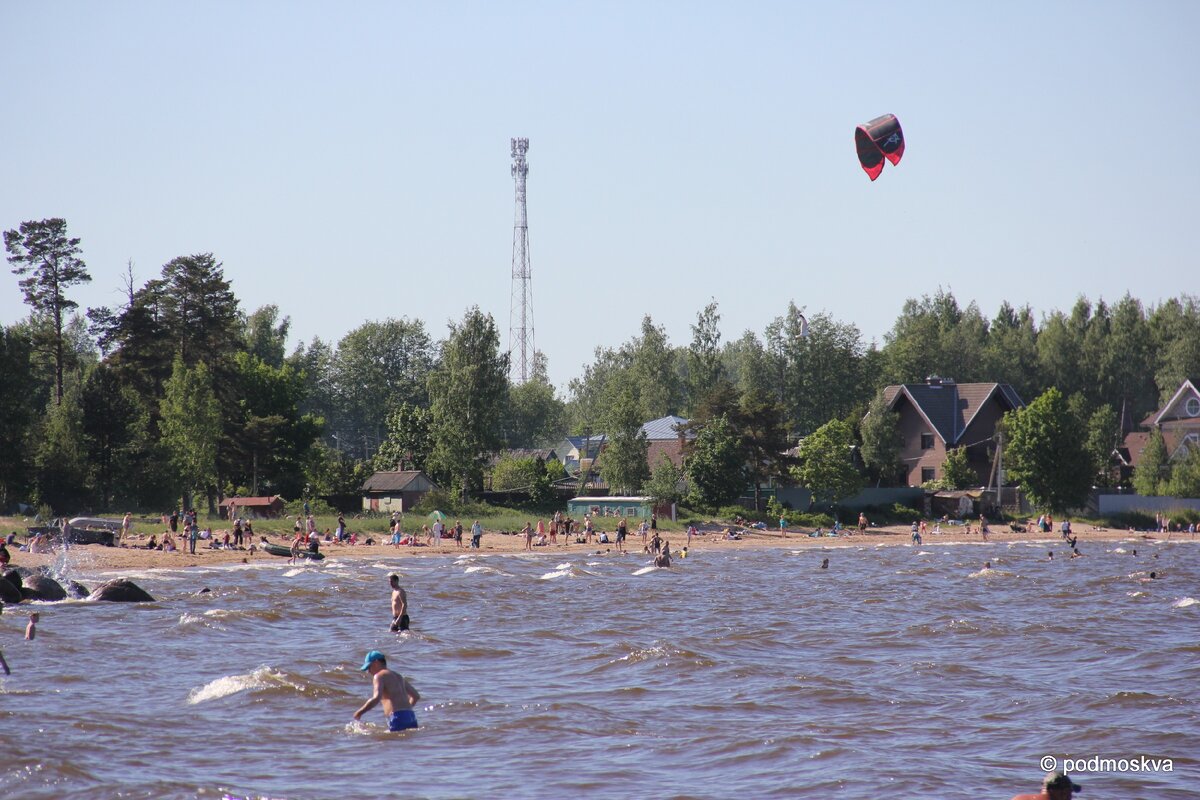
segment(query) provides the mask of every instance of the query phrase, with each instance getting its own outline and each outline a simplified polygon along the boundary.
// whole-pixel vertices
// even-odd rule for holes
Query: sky
[[[1041,314],[1070,307],[1080,294],[1113,301],[1129,291],[1149,305],[1197,289],[1194,198],[1200,167],[1190,148],[1200,127],[1200,4],[1189,2],[570,2],[0,2],[0,69],[8,96],[0,140],[0,228],[61,216],[80,242],[93,282],[71,292],[81,307],[119,304],[127,261],[140,285],[175,256],[212,252],[247,312],[271,302],[291,318],[291,346],[318,337],[333,343],[366,320],[419,317],[437,339],[474,304],[492,315],[508,348],[514,207],[510,138],[529,137],[528,214],[535,342],[559,388],[581,373],[598,346],[615,347],[637,335],[646,313],[682,346],[698,311],[715,298],[725,340],[761,331],[793,301],[808,313],[827,312],[881,345],[906,300],[946,289],[992,318],[1003,299]],[[853,127],[887,112],[899,116],[908,145],[903,160],[872,184],[856,162]],[[0,273],[0,323],[27,315],[14,274]]]

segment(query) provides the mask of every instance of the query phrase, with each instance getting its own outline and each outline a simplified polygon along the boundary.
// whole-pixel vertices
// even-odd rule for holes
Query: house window
[[[921,467],[921,482],[926,483],[935,480],[935,469],[931,467]]]
[[[925,450],[934,449],[934,437],[932,433],[921,433],[921,449]]]
[[[1195,417],[1200,416],[1200,398],[1193,396],[1188,399],[1185,404],[1185,413],[1190,417]]]

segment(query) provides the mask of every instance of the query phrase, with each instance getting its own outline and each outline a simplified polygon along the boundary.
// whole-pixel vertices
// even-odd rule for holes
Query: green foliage
[[[819,428],[801,442],[799,450],[799,465],[793,471],[798,482],[812,491],[814,502],[833,502],[856,493],[862,486],[862,480],[852,461],[853,432],[849,424],[841,420],[832,420]]]
[[[370,462],[356,460],[342,452],[331,448],[322,442],[316,442],[306,456],[303,477],[314,495],[343,494],[359,493],[363,485],[375,470]]]
[[[1119,437],[1119,424],[1116,412],[1110,405],[1103,405],[1092,412],[1086,419],[1086,438],[1085,447],[1093,474],[1104,486],[1110,483],[1108,466]]]
[[[1167,487],[1164,485],[1168,468],[1168,455],[1161,430],[1156,427],[1152,432],[1135,469],[1132,479],[1133,486],[1138,495],[1155,496],[1163,493]]]
[[[0,329],[0,394],[0,510],[6,511],[18,502],[28,502],[35,483],[33,471],[31,439],[42,412],[37,401],[47,393],[36,378],[32,360],[32,345],[27,330],[21,326],[10,326]]]
[[[532,457],[525,457],[517,458],[509,456],[504,456],[491,469],[492,489],[496,491],[511,491],[516,490],[531,491],[537,482],[546,478],[545,466],[541,459]]]
[[[888,409],[883,396],[880,391],[871,402],[867,414],[861,423],[862,455],[864,464],[878,475],[881,481],[889,481],[901,471],[900,453],[902,444],[902,438],[899,428],[899,414]]]
[[[719,328],[720,318],[717,301],[713,300],[698,313],[696,323],[691,326],[693,337],[685,357],[686,361],[689,404],[694,411],[696,405],[723,377],[723,368],[720,343],[721,333]]]
[[[604,420],[608,438],[599,460],[599,469],[615,495],[630,494],[639,490],[650,476],[647,460],[648,440],[641,428],[642,422],[638,404],[632,386],[626,385],[617,395]]]
[[[291,318],[286,316],[279,320],[279,308],[271,303],[260,307],[246,318],[243,335],[245,351],[271,367],[280,368],[284,363],[286,345]]]
[[[558,443],[566,429],[566,416],[564,403],[557,397],[554,388],[549,381],[545,356],[539,351],[534,354],[533,374],[526,382],[510,387],[504,427],[507,446],[511,448],[531,448]]]
[[[969,465],[966,448],[962,446],[948,450],[946,459],[943,463],[943,481],[946,487],[953,490],[960,490],[979,485],[979,476]]]
[[[104,363],[91,371],[83,386],[82,399],[82,442],[90,472],[88,482],[100,510],[116,510],[116,506],[137,507],[163,505],[170,497],[169,487],[165,483],[163,470],[146,470],[146,464],[161,463],[162,458],[153,436],[150,409],[132,387],[122,383],[117,372]]]
[[[220,406],[213,392],[208,370],[202,362],[189,369],[181,357],[177,357],[160,406],[160,420],[161,440],[174,470],[175,484],[186,498],[193,491],[205,489],[216,481],[216,465],[217,447],[221,432]]]
[[[73,380],[68,382],[61,404],[49,403],[35,454],[39,499],[63,513],[70,514],[83,509],[86,504],[86,485],[88,470],[84,452],[80,445],[83,435],[83,416],[81,404],[81,390],[78,382]]]
[[[908,524],[915,521],[919,521],[924,517],[920,511],[900,503],[894,503],[886,512],[887,519],[893,523]]]
[[[471,485],[478,485],[483,466],[490,454],[501,449],[500,422],[503,417],[508,396],[508,356],[500,352],[499,335],[492,317],[473,307],[466,314],[461,323],[451,326],[450,335],[443,348],[441,364],[429,375],[428,386],[431,403],[431,434],[434,441],[429,463],[435,472],[461,487],[464,501]]]
[[[400,470],[424,470],[433,449],[433,440],[430,432],[432,416],[428,409],[405,402],[401,404],[387,416],[387,436],[372,460],[375,470],[385,471]]]
[[[1163,494],[1174,497],[1185,498],[1195,498],[1200,497],[1200,448],[1188,448],[1186,455],[1176,459],[1171,466],[1170,477],[1164,488]]]
[[[1059,390],[1052,387],[1025,408],[1006,414],[1004,418],[1006,464],[1012,479],[1023,487],[1035,505],[1046,508],[1057,515],[1084,504],[1090,489],[1093,472],[1086,449],[1085,430]]]
[[[5,231],[3,235],[9,261],[13,266],[12,273],[22,277],[19,284],[26,303],[30,306],[37,336],[34,344],[52,354],[54,368],[55,402],[61,403],[64,392],[64,373],[70,351],[65,345],[64,330],[67,314],[78,305],[65,294],[70,287],[92,281],[85,264],[80,257],[80,238],[68,238],[66,221],[60,217],[38,221],[23,221],[17,229]]]
[[[655,505],[665,505],[676,504],[682,501],[683,494],[680,488],[680,484],[684,478],[683,471],[678,467],[667,457],[663,455],[653,469],[650,476],[642,490],[642,494],[652,499]]]
[[[688,457],[685,465],[693,503],[710,508],[724,506],[742,495],[746,487],[744,463],[737,436],[724,413],[712,419],[700,429],[691,444]]]

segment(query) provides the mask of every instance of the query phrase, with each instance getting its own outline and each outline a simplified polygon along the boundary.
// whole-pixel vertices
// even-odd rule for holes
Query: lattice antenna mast
[[[526,156],[529,145],[528,138],[513,138],[511,142],[511,154],[513,161],[511,171],[515,185],[515,215],[513,239],[511,297],[510,308],[510,378],[517,383],[523,383],[529,380],[533,357],[535,353],[531,272],[530,266],[526,201],[526,182],[528,171]]]

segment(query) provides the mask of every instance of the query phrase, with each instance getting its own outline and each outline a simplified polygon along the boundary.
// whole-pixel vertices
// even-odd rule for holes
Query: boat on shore
[[[292,556],[292,551],[290,547],[276,544],[263,544],[262,548],[264,552],[277,556],[290,558]],[[317,561],[325,559],[324,554],[303,548],[299,552],[299,557]]]

